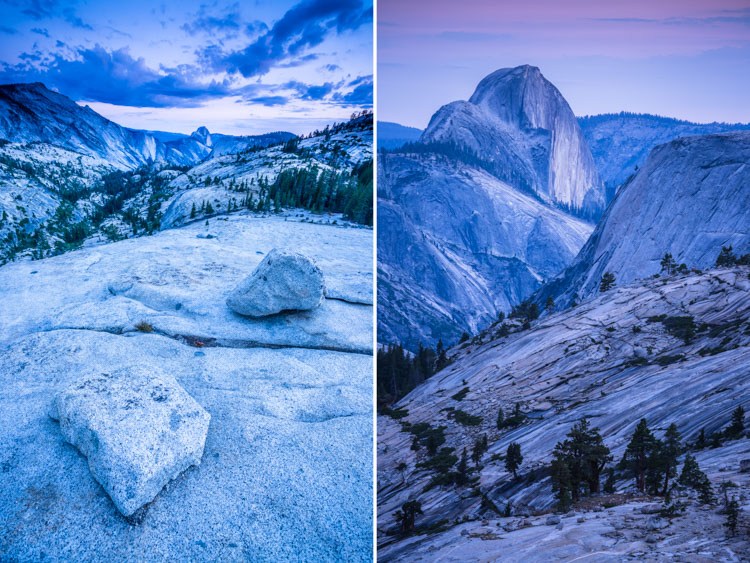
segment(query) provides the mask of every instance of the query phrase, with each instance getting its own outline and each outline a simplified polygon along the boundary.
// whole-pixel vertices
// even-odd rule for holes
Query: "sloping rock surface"
[[[750,132],[733,132],[721,134],[681,138],[655,148],[644,165],[632,181],[621,189],[587,242],[571,265],[539,293],[538,300],[543,303],[547,296],[553,296],[558,304],[563,306],[596,295],[603,274],[611,271],[620,285],[661,273],[660,262],[665,253],[670,252],[678,264],[683,262],[690,268],[705,268],[713,266],[722,246],[732,245],[737,254],[750,253]]]
[[[16,262],[0,267],[0,508],[0,560],[217,560],[234,561],[323,560],[372,561],[372,306],[327,298],[316,310],[257,320],[240,317],[226,307],[226,294],[275,247],[288,246],[315,259],[331,288],[344,295],[372,281],[372,230],[235,214],[225,219],[212,219],[210,228],[197,224],[36,261]],[[136,525],[127,522],[91,474],[86,459],[66,441],[47,413],[52,398],[88,373],[112,373],[136,364],[149,373],[168,373],[212,416],[201,463],[164,486]]]

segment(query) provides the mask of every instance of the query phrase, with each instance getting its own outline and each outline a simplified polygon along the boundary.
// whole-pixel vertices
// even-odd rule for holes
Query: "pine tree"
[[[700,500],[704,505],[713,502],[713,493],[710,481],[704,472],[700,468],[695,458],[690,453],[686,453],[683,468],[679,478],[679,483],[694,490],[698,491]]]
[[[667,273],[667,275],[671,275],[677,272],[678,266],[676,262],[670,253],[665,253],[665,254],[660,263],[662,271]]]
[[[721,252],[717,258],[715,265],[717,268],[722,267],[731,267],[737,263],[737,259],[733,252],[733,248],[731,245],[727,247],[722,246]]]
[[[634,475],[637,489],[642,492],[645,492],[646,486],[646,478],[647,472],[650,466],[650,461],[655,451],[658,447],[658,442],[648,427],[646,419],[641,419],[636,428],[626,449],[626,451],[620,463],[622,467],[630,470]]]
[[[742,405],[738,405],[736,409],[732,412],[731,425],[726,429],[725,433],[728,438],[732,439],[741,438],[745,430],[745,411]]]
[[[401,509],[395,513],[395,519],[400,525],[400,529],[403,534],[409,534],[415,530],[415,520],[417,515],[422,515],[423,513],[422,507],[420,502],[416,500],[410,500],[402,505]]]
[[[498,430],[502,430],[505,426],[505,421],[504,412],[502,408],[499,408],[497,418],[497,428]]]
[[[523,461],[523,458],[520,444],[511,441],[507,449],[505,463],[506,470],[513,473],[514,478],[517,478],[517,472]]]
[[[457,472],[455,477],[455,481],[457,485],[461,486],[465,485],[468,481],[468,474],[469,470],[468,466],[467,453],[464,447],[463,452],[458,465],[457,466]]]
[[[563,473],[567,479],[566,483],[559,485],[569,490],[573,502],[577,502],[580,498],[581,494],[598,493],[600,489],[600,476],[607,462],[611,460],[610,451],[606,446],[597,428],[591,428],[588,420],[584,418],[573,426],[567,435],[566,440],[557,443],[553,452],[553,456],[558,465],[565,465],[567,470]],[[553,474],[553,484],[556,477]]]
[[[193,202],[190,214],[190,218],[193,219],[196,217],[197,212],[195,202]]]
[[[448,361],[446,351],[442,342],[442,339],[439,339],[436,349],[437,358],[436,363],[436,372],[441,370],[448,365]]]
[[[599,290],[601,294],[611,289],[615,286],[616,282],[615,276],[609,272],[605,272],[601,280]]]
[[[726,520],[723,525],[727,528],[727,534],[730,536],[735,536],[737,532],[737,528],[739,516],[739,504],[736,498],[734,498],[726,504]]]
[[[694,449],[700,450],[704,449],[708,447],[708,442],[705,433],[705,428],[701,428],[699,435],[694,445]]]
[[[682,452],[681,436],[676,424],[672,423],[665,433],[663,444],[661,451],[662,457],[661,461],[664,474],[664,483],[662,491],[662,495],[667,495],[669,488],[669,482],[670,478],[675,477],[677,473],[678,458]]]
[[[472,452],[472,461],[474,462],[475,466],[479,466],[482,457],[488,448],[488,443],[487,436],[485,433],[482,437],[477,439],[474,444]]]
[[[615,491],[615,485],[616,485],[614,468],[610,467],[607,473],[607,477],[603,486],[603,491],[608,494],[613,494]]]
[[[545,308],[548,313],[550,313],[554,311],[555,305],[554,299],[550,296],[551,297],[548,297],[545,303]]]
[[[556,447],[554,457],[551,466],[551,471],[552,489],[558,501],[558,509],[562,512],[567,512],[573,502],[572,493],[573,486],[569,467],[564,453],[558,453],[558,448]],[[559,442],[557,446],[562,445]]]

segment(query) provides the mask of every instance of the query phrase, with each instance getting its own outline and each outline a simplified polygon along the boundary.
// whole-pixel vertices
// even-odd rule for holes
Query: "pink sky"
[[[746,102],[750,79],[750,0],[616,1],[564,1],[542,0],[510,1],[466,0],[459,2],[445,0],[406,2],[394,0],[379,0],[378,55],[380,118],[423,127],[436,108],[455,99],[466,99],[481,78],[495,69],[527,63],[536,65],[562,91],[578,115],[625,110],[656,113],[700,121],[750,121],[750,105]]]

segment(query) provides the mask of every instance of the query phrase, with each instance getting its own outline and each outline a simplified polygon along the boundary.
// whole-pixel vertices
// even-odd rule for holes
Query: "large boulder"
[[[325,290],[323,273],[311,259],[301,254],[283,250],[273,249],[249,276],[228,297],[227,304],[235,312],[245,316],[256,317],[265,317],[283,312],[311,310],[319,306],[323,299]]]
[[[58,394],[52,405],[51,416],[59,422],[64,439],[79,449],[87,459],[90,470],[123,515],[129,516],[154,499],[164,486],[190,466],[200,464],[209,424],[210,416],[172,377],[128,369],[86,377]]]

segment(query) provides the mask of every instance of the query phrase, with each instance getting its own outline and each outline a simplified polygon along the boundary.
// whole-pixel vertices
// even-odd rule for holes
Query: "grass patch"
[[[482,423],[483,417],[476,415],[472,415],[466,412],[459,409],[456,409],[453,413],[453,417],[455,421],[466,426],[478,426]]]
[[[626,361],[624,364],[625,367],[631,367],[644,366],[649,364],[648,358],[635,356]]]
[[[424,422],[411,425],[407,427],[408,431],[414,435],[413,447],[417,444],[417,450],[420,445],[426,447],[430,455],[435,455],[440,447],[445,441],[444,431],[446,427],[442,426],[433,429],[429,424]]]
[[[390,407],[386,407],[379,410],[382,415],[388,416],[395,420],[399,420],[404,418],[408,416],[408,410],[404,408],[396,409],[391,409]]]
[[[452,396],[451,398],[456,401],[462,401],[470,391],[469,387],[464,387],[464,388]]]
[[[447,473],[459,459],[454,453],[454,448],[449,447],[442,448],[438,453],[428,460],[417,464],[417,467],[435,471],[439,473]]]
[[[695,336],[697,327],[696,327],[693,316],[677,316],[673,317],[666,317],[661,321],[668,333],[677,338],[681,339],[687,344],[691,342]]]
[[[152,333],[154,330],[154,326],[149,323],[145,321],[141,321],[135,325],[135,329],[139,331],[139,332],[148,333]]]
[[[683,360],[686,357],[682,354],[675,355],[667,355],[657,358],[656,361],[660,366],[665,366],[673,364]]]

